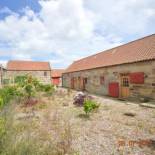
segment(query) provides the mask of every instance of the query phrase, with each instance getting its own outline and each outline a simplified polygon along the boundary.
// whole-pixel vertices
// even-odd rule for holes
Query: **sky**
[[[99,1],[95,0],[0,0],[0,64],[1,62],[4,66],[8,60],[24,60],[47,61],[51,63],[52,68],[65,68],[73,62],[79,59],[126,43],[155,33],[155,0],[103,0]]]

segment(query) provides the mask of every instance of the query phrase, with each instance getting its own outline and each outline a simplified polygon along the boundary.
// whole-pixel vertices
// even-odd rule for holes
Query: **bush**
[[[47,93],[49,95],[51,95],[53,93],[54,89],[55,88],[51,85],[46,84],[46,85],[41,84],[37,79],[27,75],[22,75],[24,76],[19,76],[15,77],[15,85],[13,86],[7,86],[1,89],[0,90],[0,108],[2,108],[5,104],[10,102],[11,100],[16,98],[17,96],[20,100],[22,96],[26,101],[27,104],[32,102],[33,100],[36,103],[37,100],[35,100],[31,97],[34,97],[36,93],[36,91],[41,91]]]
[[[48,85],[44,85],[44,92],[46,92],[48,94],[52,94],[54,90],[54,87],[52,85],[46,84]]]
[[[0,108],[1,108],[6,104],[10,102],[10,101],[16,97],[21,95],[21,93],[19,92],[17,87],[15,86],[8,86],[6,87],[5,87],[1,89],[0,90]]]
[[[95,101],[91,100],[85,100],[84,103],[84,110],[86,114],[87,115],[91,114],[89,113],[91,112],[95,109],[99,108],[99,106]]]
[[[73,100],[74,100],[73,104],[79,106],[83,106],[86,96],[87,95],[82,92],[80,92],[75,95]]]
[[[15,83],[16,84],[22,87],[23,87],[26,82],[27,78],[27,75],[22,75],[24,76],[16,76],[14,81]]]
[[[5,85],[8,85],[10,80],[8,79],[3,79],[2,83]]]

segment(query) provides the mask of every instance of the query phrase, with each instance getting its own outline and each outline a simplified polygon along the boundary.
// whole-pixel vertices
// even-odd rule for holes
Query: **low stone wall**
[[[101,68],[88,70],[70,73],[67,73],[63,74],[63,87],[66,87],[71,88],[71,78],[74,77],[78,78],[79,77],[87,78],[87,83],[85,87],[86,91],[90,92],[91,93],[102,95],[109,95],[108,90],[109,83],[114,82],[119,82],[119,88],[121,84],[120,75],[124,73],[144,72],[144,84],[132,84],[130,83],[129,87],[130,93],[130,97],[133,98],[146,97],[155,99],[155,61],[143,61],[145,62],[141,62],[129,64],[124,64],[116,66]],[[104,76],[104,82],[102,85],[100,82],[100,77],[103,76]],[[79,89],[79,87],[75,85],[75,89]]]

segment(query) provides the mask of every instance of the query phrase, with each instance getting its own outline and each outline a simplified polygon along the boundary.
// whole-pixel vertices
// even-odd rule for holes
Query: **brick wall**
[[[108,89],[109,83],[114,82],[118,82],[120,87],[120,74],[125,73],[127,73],[144,72],[144,84],[131,84],[130,82],[130,88],[129,86],[130,92],[130,97],[135,98],[144,97],[149,97],[155,99],[155,61],[144,61],[146,62],[141,62],[129,64],[125,64],[111,67],[107,67],[103,68],[89,70],[76,72],[72,73],[63,74],[63,87],[67,87],[70,88],[71,86],[71,78],[74,77],[78,78],[79,77],[86,77],[87,79],[86,90],[91,93],[103,95],[108,95]],[[104,76],[104,84],[101,84],[100,81],[100,77],[103,76]],[[75,89],[78,89],[78,87],[75,87]]]

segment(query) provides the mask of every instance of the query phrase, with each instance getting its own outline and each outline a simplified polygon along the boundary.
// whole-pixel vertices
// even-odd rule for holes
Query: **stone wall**
[[[6,70],[5,69],[1,69],[0,67],[0,89],[2,86],[3,77],[5,76]]]
[[[132,84],[130,83],[129,87],[130,93],[130,97],[132,98],[147,97],[155,99],[155,61],[144,61],[146,62],[141,62],[129,64],[124,64],[116,66],[108,67],[101,68],[88,70],[70,73],[67,73],[63,74],[63,87],[66,87],[71,88],[71,78],[74,77],[78,78],[79,77],[87,78],[87,83],[85,87],[86,91],[90,92],[91,93],[102,95],[109,95],[108,90],[109,83],[114,82],[118,82],[119,84],[119,90],[120,88],[120,75],[124,73],[144,72],[145,77],[144,80],[144,84]],[[100,82],[100,77],[103,76],[104,76],[104,82],[102,85]],[[75,89],[79,89],[79,87],[75,85]]]
[[[2,86],[2,72],[0,68],[0,89]]]
[[[41,82],[47,84],[51,84],[51,71],[7,71],[5,78],[8,78],[12,80],[14,79],[14,77],[21,75],[27,75],[25,74],[32,75],[34,77],[35,77]]]

